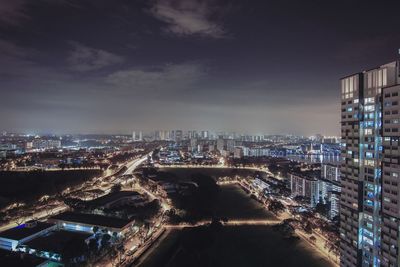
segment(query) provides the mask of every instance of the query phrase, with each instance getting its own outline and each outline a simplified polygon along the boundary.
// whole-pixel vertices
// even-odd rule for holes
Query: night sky
[[[340,120],[339,77],[399,59],[400,42],[400,1],[324,1],[164,0],[145,1],[125,0],[0,0],[0,130],[37,133],[128,133],[134,130],[203,129],[272,134],[278,133],[339,135]]]

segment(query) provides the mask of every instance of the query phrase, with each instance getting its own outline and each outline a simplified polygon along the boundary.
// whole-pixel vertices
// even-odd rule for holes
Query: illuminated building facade
[[[373,69],[342,78],[341,83],[341,132],[342,136],[341,151],[341,183],[340,220],[341,250],[341,266],[400,266],[398,247],[399,241],[399,192],[398,177],[400,168],[398,149],[400,110],[398,103],[400,90],[399,79],[399,62],[393,62]]]

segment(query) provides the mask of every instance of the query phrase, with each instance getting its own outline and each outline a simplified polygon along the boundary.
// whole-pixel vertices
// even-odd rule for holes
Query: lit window
[[[367,75],[368,81],[368,88],[371,88],[372,86],[372,73],[368,73]]]
[[[382,85],[385,86],[387,85],[387,69],[385,69],[387,68],[383,69],[382,76],[383,74],[382,81]]]
[[[367,135],[371,135],[372,133],[372,129],[364,129],[364,134]]]
[[[375,110],[375,106],[371,105],[367,105],[369,106],[365,106],[365,110],[366,112],[373,111]]]
[[[365,98],[364,100],[365,104],[371,103],[375,103],[375,99],[372,97],[368,97],[370,98]]]

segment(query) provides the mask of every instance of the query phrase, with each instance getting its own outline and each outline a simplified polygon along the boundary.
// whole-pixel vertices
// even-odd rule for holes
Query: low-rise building
[[[17,266],[18,267],[60,267],[64,265],[47,259],[36,257],[35,256],[24,253],[16,252],[12,252],[0,249],[0,266],[9,267]]]
[[[58,228],[70,231],[84,232],[89,233],[93,233],[94,227],[101,228],[103,232],[107,232],[111,235],[115,232],[118,236],[122,236],[131,231],[134,225],[135,220],[129,220],[118,218],[94,214],[88,214],[73,212],[65,212],[60,214],[50,217],[48,221],[57,224]]]
[[[265,181],[257,177],[253,181],[253,186],[262,191],[263,191],[270,188],[270,185]]]
[[[102,209],[107,209],[120,206],[128,205],[141,206],[147,203],[148,199],[146,196],[139,193],[135,191],[119,191],[117,192],[113,192],[103,196],[90,201],[86,201],[86,205],[93,208]]]
[[[45,235],[50,232],[56,229],[56,225],[52,223],[41,222],[37,221],[29,221],[25,223],[13,228],[4,231],[0,233],[0,248],[5,250],[16,251],[17,247],[35,238]]]
[[[60,262],[64,260],[63,255],[65,251],[70,249],[71,244],[79,245],[78,242],[88,244],[89,240],[93,235],[93,233],[76,232],[61,230],[53,231],[47,234],[33,239],[18,247],[19,251],[40,257]],[[83,255],[86,251],[81,251],[82,255],[77,257],[83,259]]]

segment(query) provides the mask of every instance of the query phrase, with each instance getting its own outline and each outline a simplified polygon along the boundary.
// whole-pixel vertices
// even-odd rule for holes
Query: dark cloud
[[[396,59],[399,41],[397,12],[398,2],[377,6],[375,2],[363,1],[362,14],[354,11],[357,3],[342,1],[326,4],[316,4],[312,1],[292,2],[288,1],[269,3],[262,1],[245,2],[237,0],[182,1],[66,0],[10,1],[0,0],[0,116],[1,128],[12,131],[129,133],[132,129],[171,129],[175,128],[229,130],[248,132],[314,134],[318,132],[325,134],[339,134],[340,106],[338,79],[343,76]]]
[[[184,63],[182,64],[168,64],[160,67],[145,69],[134,69],[120,70],[110,74],[107,78],[107,82],[118,87],[129,88],[136,92],[140,90],[146,92],[163,90],[166,95],[171,95],[175,91],[190,88],[190,86],[197,83],[201,79],[205,77],[204,69],[202,65],[193,63]]]
[[[179,36],[196,35],[214,38],[222,38],[226,37],[226,31],[221,24],[213,20],[212,15],[219,10],[208,0],[156,0],[150,10],[151,14],[158,19],[166,23],[167,25],[165,29],[169,32]]]
[[[69,42],[73,48],[70,52],[67,61],[71,69],[76,71],[83,72],[96,70],[104,68],[113,65],[121,63],[125,60],[122,57],[104,50],[92,48],[81,44],[77,42]]]
[[[22,21],[28,19],[29,17],[26,13],[25,7],[26,9],[27,0],[1,0],[0,3],[0,26],[15,26],[19,25]]]

